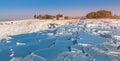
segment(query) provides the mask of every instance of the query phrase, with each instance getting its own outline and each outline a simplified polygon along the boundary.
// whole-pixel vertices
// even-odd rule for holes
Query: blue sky
[[[33,18],[33,15],[36,14],[51,14],[55,15],[55,14],[59,13],[70,16],[82,16],[89,12],[94,11],[101,10],[103,9],[110,10],[114,13],[116,14],[120,14],[120,0],[0,0],[0,19],[20,19],[29,18]]]

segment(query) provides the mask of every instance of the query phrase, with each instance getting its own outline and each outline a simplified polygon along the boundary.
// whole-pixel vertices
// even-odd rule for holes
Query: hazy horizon
[[[11,20],[16,19],[29,19],[33,18],[34,14],[48,14],[55,15],[60,13],[61,14],[69,16],[85,16],[88,12],[100,10],[109,10],[113,12],[113,14],[120,15],[120,3],[119,5],[120,0],[91,0],[93,1],[87,0],[75,0],[77,1],[73,0],[1,0],[0,3],[0,20],[4,20],[9,19]]]

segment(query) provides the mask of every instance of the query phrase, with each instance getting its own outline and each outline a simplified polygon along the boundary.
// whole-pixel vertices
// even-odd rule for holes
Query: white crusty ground
[[[61,25],[66,25],[70,23],[71,22],[78,22],[74,20],[44,20],[32,19],[29,19],[25,20],[20,20],[12,21],[0,22],[0,39],[6,38],[4,39],[8,39],[11,38],[7,36],[14,35],[22,34],[36,32],[41,30],[45,30],[48,29],[48,24],[53,23],[55,23]],[[83,25],[86,24],[86,27],[89,28],[93,28],[100,27],[109,29],[113,28],[114,29],[120,30],[120,20],[118,19],[87,19],[83,21],[82,19],[81,21],[85,22],[83,24]],[[119,39],[118,35],[117,37],[114,37],[118,39]]]
[[[26,20],[20,20],[12,21],[0,22],[0,39],[6,38],[4,39],[9,39],[9,37],[7,36],[14,35],[22,34],[36,32],[41,30],[45,30],[48,29],[48,24],[53,23],[60,24],[61,25],[65,25],[72,20],[58,20],[60,21],[52,20],[43,20],[33,19],[30,19]]]

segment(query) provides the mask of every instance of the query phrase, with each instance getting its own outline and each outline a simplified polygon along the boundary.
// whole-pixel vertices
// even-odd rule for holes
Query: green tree
[[[112,17],[112,12],[110,11],[105,10],[101,10],[96,12],[98,13],[100,18],[108,18]]]
[[[98,14],[95,12],[90,12],[92,13],[88,13],[86,17],[90,19],[94,18],[98,18]]]
[[[53,19],[54,17],[54,16],[46,14],[46,15],[43,16],[43,19]]]
[[[62,14],[58,14],[57,13],[56,18],[58,21],[60,17],[64,17],[63,16]]]
[[[96,12],[91,12],[86,15],[86,17],[90,19],[95,18],[111,18],[112,16],[112,12],[110,11],[104,10],[100,10]]]
[[[56,17],[63,17],[63,15],[61,14],[57,14]]]
[[[68,19],[70,17],[66,16],[65,15],[64,19]]]

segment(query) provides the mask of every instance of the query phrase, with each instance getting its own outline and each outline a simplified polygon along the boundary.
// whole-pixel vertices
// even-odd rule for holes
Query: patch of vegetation
[[[34,18],[37,19],[57,19],[55,20],[64,19],[68,19],[70,17],[66,16],[61,15],[63,14],[58,14],[54,16],[55,15],[48,15],[50,14],[42,15],[36,15],[35,13]]]
[[[91,12],[86,15],[86,18],[90,19],[99,18],[112,18],[112,12],[110,11],[104,10],[100,10],[96,12]]]

